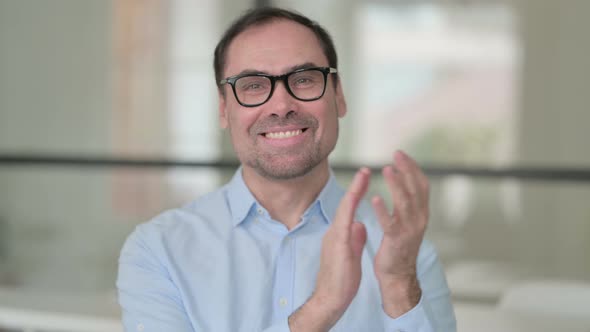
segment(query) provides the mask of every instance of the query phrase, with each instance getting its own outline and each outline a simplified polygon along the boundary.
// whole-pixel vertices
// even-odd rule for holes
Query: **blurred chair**
[[[507,311],[524,315],[551,317],[567,319],[583,320],[590,322],[590,282],[559,280],[536,280],[530,281],[522,282],[508,289],[502,296],[499,303],[499,310]]]

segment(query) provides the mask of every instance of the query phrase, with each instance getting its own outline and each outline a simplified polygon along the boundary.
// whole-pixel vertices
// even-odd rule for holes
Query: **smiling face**
[[[229,130],[234,149],[244,168],[245,174],[251,170],[268,179],[279,180],[298,178],[318,167],[328,169],[327,158],[335,146],[338,135],[338,118],[346,114],[346,106],[340,83],[335,87],[335,75],[329,75],[324,96],[316,101],[299,101],[290,95],[282,82],[277,82],[273,95],[265,104],[255,107],[243,107],[237,102],[230,86],[226,84],[223,88],[225,93],[219,96],[219,109],[221,126]],[[249,28],[237,36],[229,46],[225,63],[224,78],[249,71],[260,72],[272,75],[280,75],[304,66],[328,67],[328,61],[315,34],[303,25],[287,20],[276,20]]]

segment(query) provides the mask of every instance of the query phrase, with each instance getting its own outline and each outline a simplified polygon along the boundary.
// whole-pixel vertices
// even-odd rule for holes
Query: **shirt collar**
[[[319,204],[324,218],[327,223],[331,223],[334,217],[335,217],[336,211],[344,194],[344,190],[338,183],[334,175],[332,170],[330,170],[330,175],[328,181],[316,200]]]
[[[242,175],[242,167],[240,167],[233,176],[232,180],[228,183],[227,192],[227,198],[231,213],[234,226],[239,225],[247,216],[252,207],[256,204],[256,200],[244,182]]]
[[[232,220],[235,227],[245,220],[252,208],[258,203],[243,180],[242,171],[241,166],[236,172],[227,186],[227,197],[229,206],[231,211]],[[309,209],[304,214],[304,216],[313,211],[313,206],[319,203],[321,214],[327,223],[331,223],[336,213],[340,201],[344,194],[344,190],[337,182],[332,170],[330,170],[330,175],[326,184],[315,201],[311,204]]]

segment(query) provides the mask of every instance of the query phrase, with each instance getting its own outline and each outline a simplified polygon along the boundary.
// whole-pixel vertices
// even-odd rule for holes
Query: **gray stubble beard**
[[[267,162],[270,159],[274,158],[273,156],[267,157],[261,156],[257,154],[253,157],[247,158],[244,163],[249,167],[253,169],[261,176],[270,180],[288,180],[297,178],[307,174],[323,161],[320,149],[320,145],[318,145],[301,161],[301,165],[296,165],[298,166],[284,164],[276,165],[275,163]],[[329,151],[325,157],[326,159],[331,151]]]

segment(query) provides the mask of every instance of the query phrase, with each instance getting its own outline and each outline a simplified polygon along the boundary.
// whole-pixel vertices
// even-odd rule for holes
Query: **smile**
[[[267,138],[274,139],[284,139],[294,137],[299,135],[303,133],[307,128],[303,128],[305,129],[301,129],[289,131],[285,131],[273,132],[266,133],[263,135]]]

